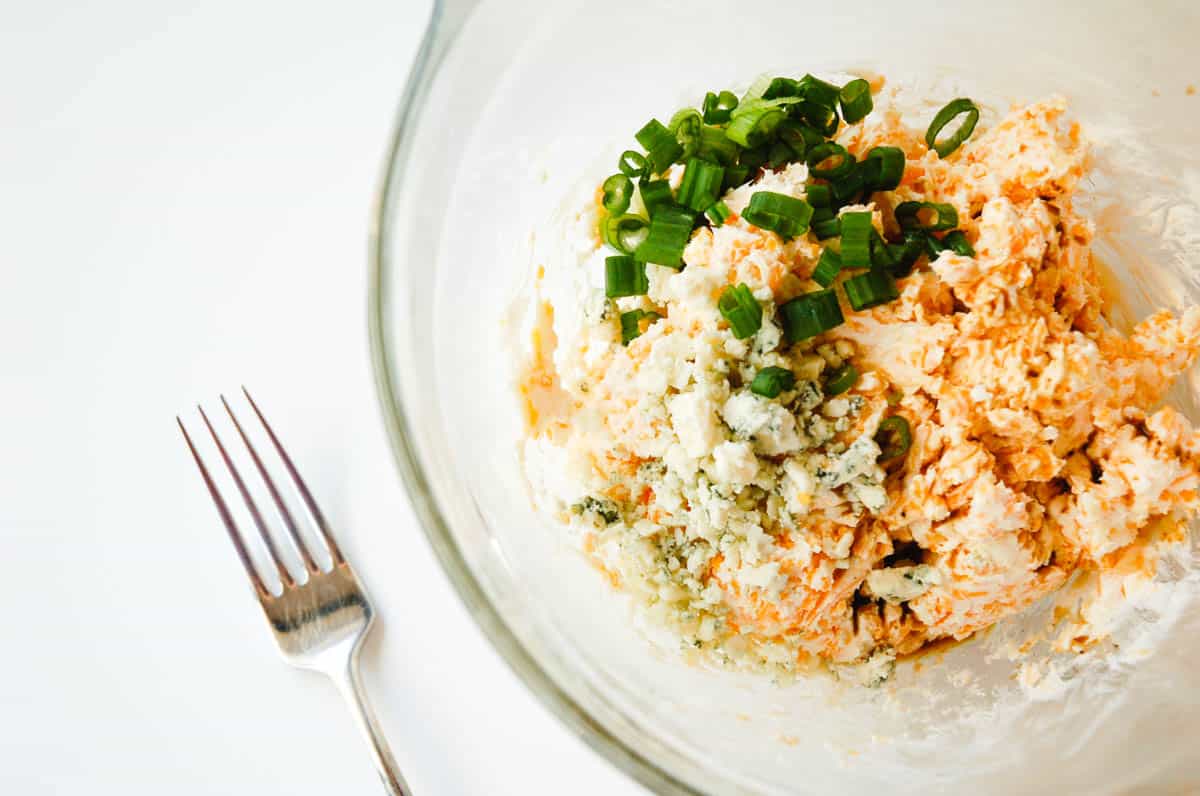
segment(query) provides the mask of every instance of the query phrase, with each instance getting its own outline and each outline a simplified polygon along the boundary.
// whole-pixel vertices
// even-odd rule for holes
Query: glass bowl
[[[1096,252],[1109,268],[1118,324],[1160,305],[1175,309],[1200,300],[1199,171],[1192,138],[1200,123],[1200,100],[1186,84],[1200,78],[1194,51],[1200,8],[1190,3],[1092,2],[1085,7],[1032,0],[899,6],[879,0],[840,5],[769,1],[738,5],[712,1],[438,2],[402,103],[373,227],[370,327],[379,394],[399,468],[429,540],[469,609],[510,666],[564,723],[616,765],[659,793],[856,793],[934,789],[981,793],[1162,791],[1200,782],[1200,761],[1191,739],[1200,726],[1199,612],[1193,608],[1194,579],[1179,572],[1121,640],[1121,653],[1048,660],[1054,688],[1031,689],[1000,649],[1036,619],[903,665],[886,691],[840,689],[825,677],[788,685],[691,667],[647,642],[632,621],[629,607],[554,528],[533,512],[520,474],[517,443],[520,431],[504,317],[515,287],[530,268],[529,242],[575,185],[604,176],[641,122],[698,101],[705,89],[743,86],[759,74],[860,70],[905,75],[942,103],[962,87],[995,106],[1062,93],[1087,129],[1101,132],[1091,208],[1101,222]],[[1200,381],[1191,373],[1171,396],[1194,419]]]

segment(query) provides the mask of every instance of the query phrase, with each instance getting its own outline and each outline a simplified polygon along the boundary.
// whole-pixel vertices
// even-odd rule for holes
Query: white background
[[[281,663],[174,424],[174,416],[248,383],[288,444],[380,607],[384,621],[365,651],[366,680],[407,777],[417,794],[620,794],[640,791],[559,725],[508,671],[465,613],[415,524],[384,440],[369,369],[366,333],[365,259],[368,212],[396,103],[429,8],[422,2],[132,1],[92,3],[9,3],[0,26],[0,295],[0,565],[0,794],[371,794],[380,792],[366,752],[332,686]]]

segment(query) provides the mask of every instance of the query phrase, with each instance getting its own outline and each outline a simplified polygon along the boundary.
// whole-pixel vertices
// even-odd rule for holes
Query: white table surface
[[[0,794],[371,794],[381,792],[350,717],[330,685],[281,663],[174,424],[174,416],[247,382],[275,422],[381,607],[384,621],[365,651],[365,676],[404,770],[417,794],[614,794],[642,792],[564,729],[508,670],[464,611],[417,527],[385,443],[369,367],[365,315],[367,215],[396,102],[428,10],[425,2],[135,1],[84,4],[55,1],[11,4],[0,27],[0,309],[0,442],[0,600]]]

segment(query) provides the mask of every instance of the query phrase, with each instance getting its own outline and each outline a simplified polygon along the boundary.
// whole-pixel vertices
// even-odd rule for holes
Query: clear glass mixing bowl
[[[1200,77],[1200,7],[1192,3],[989,1],[898,5],[878,0],[849,3],[565,0],[558,2],[439,2],[403,101],[373,230],[370,323],[380,396],[398,464],[425,531],[464,601],[511,667],[568,726],[622,769],[657,791],[669,793],[809,793],[934,790],[960,792],[1160,792],[1200,783],[1200,760],[1192,741],[1200,727],[1199,615],[1185,576],[1141,622],[1121,650],[1147,651],[1107,666],[1054,660],[1056,690],[1031,695],[1014,684],[1014,667],[985,642],[971,642],[902,668],[888,691],[839,691],[822,678],[789,686],[689,668],[651,646],[631,626],[628,608],[555,530],[531,511],[517,464],[519,426],[501,320],[514,285],[527,267],[528,238],[579,179],[595,177],[596,158],[613,163],[623,138],[651,116],[663,117],[707,88],[743,85],[759,74],[864,69],[918,77],[943,102],[949,85],[966,85],[999,105],[1062,92],[1086,127],[1103,133],[1092,209],[1102,221],[1097,251],[1111,269],[1123,319],[1200,300],[1195,130],[1200,126],[1200,100],[1186,86]],[[1194,418],[1198,379],[1177,388],[1172,399]]]

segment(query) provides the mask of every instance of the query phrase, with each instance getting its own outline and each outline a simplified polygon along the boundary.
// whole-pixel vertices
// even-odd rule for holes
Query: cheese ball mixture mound
[[[1181,539],[1200,502],[1200,434],[1175,410],[1157,405],[1200,350],[1200,310],[1154,313],[1125,336],[1110,326],[1090,249],[1094,226],[1072,207],[1088,163],[1079,125],[1064,123],[1065,102],[1054,98],[1014,110],[942,155],[892,109],[838,126],[832,137],[862,167],[879,147],[904,153],[892,185],[875,170],[855,194],[822,162],[787,155],[749,170],[740,185],[724,179],[707,214],[697,212],[678,266],[655,264],[665,257],[639,245],[624,261],[605,228],[614,205],[611,188],[577,211],[580,257],[538,263],[520,388],[528,413],[524,461],[536,505],[577,532],[583,549],[617,588],[633,595],[652,619],[676,632],[688,654],[731,667],[785,673],[815,662],[868,664],[878,682],[896,659],[938,639],[964,639],[1060,588],[1077,570],[1110,568],[1155,526],[1170,523]],[[684,197],[688,155],[663,165],[661,180]],[[871,264],[858,269],[852,227],[868,218]],[[841,314],[813,323],[797,309],[816,295]],[[949,204],[956,219],[953,231],[920,206],[910,202]],[[627,212],[647,214],[648,170]],[[866,301],[848,281],[867,274],[879,282]],[[807,205],[772,200],[772,215],[753,210],[761,192]],[[822,258],[838,255],[843,266],[812,279]],[[630,260],[642,285],[617,284]]]

